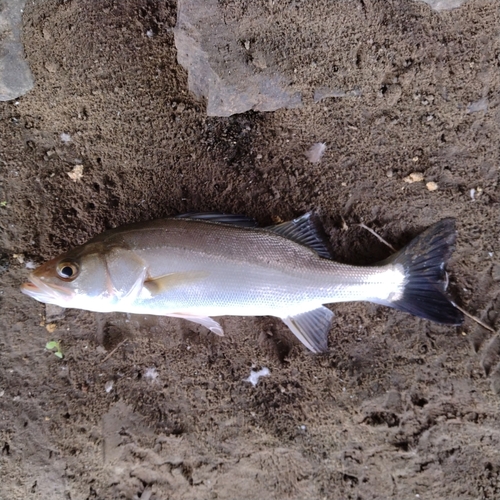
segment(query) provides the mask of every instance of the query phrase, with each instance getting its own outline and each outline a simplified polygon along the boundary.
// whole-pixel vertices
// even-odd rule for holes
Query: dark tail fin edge
[[[461,325],[464,319],[463,315],[455,306],[445,293],[448,283],[448,279],[445,267],[453,251],[456,238],[455,220],[451,218],[446,218],[430,227],[414,239],[400,251],[379,264],[402,264],[407,280],[403,294],[401,298],[386,305],[438,323],[454,325]]]

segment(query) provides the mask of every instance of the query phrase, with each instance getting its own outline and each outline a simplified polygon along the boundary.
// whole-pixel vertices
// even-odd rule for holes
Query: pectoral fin
[[[183,272],[173,273],[153,278],[149,278],[144,282],[144,286],[149,292],[153,296],[157,295],[165,291],[181,286],[203,280],[210,274],[204,271],[189,271]]]
[[[321,306],[319,308],[294,315],[281,318],[284,322],[301,342],[310,350],[315,353],[325,352],[327,349],[328,334],[331,326],[331,321],[334,315],[328,308]]]
[[[182,318],[187,320],[204,326],[217,335],[222,336],[224,335],[223,329],[220,324],[216,321],[209,317],[200,316],[192,315],[188,313],[173,313],[167,315],[171,317]]]

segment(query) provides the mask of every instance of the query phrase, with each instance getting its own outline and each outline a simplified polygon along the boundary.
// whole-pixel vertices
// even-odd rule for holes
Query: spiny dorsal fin
[[[322,305],[319,308],[301,313],[281,318],[300,341],[310,350],[315,353],[321,353],[327,350],[328,333],[331,327],[331,322],[334,315],[332,311]]]
[[[198,213],[188,213],[179,215],[174,218],[191,219],[202,220],[210,222],[214,222],[222,224],[239,226],[242,227],[256,227],[257,223],[254,219],[241,215],[236,215],[217,213],[205,213],[202,212]]]
[[[322,234],[323,230],[318,220],[309,212],[298,218],[290,221],[266,228],[266,229],[274,232],[288,239],[312,249],[321,257],[331,259],[332,257],[326,237]]]

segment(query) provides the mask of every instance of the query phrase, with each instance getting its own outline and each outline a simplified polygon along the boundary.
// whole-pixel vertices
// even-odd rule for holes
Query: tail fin
[[[453,218],[444,219],[430,227],[414,239],[403,249],[380,264],[400,264],[404,268],[407,282],[402,296],[397,300],[386,303],[386,305],[435,322],[444,324],[459,325],[464,321],[463,315],[445,294],[448,282],[445,266],[453,251],[456,238],[455,222]]]

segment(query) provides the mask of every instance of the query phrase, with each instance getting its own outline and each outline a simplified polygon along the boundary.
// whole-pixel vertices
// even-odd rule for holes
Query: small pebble
[[[83,175],[83,165],[75,165],[72,171],[68,172],[68,176],[75,182],[76,182],[82,179]]]
[[[429,191],[436,191],[438,188],[438,184],[432,181],[426,183],[426,186]]]
[[[56,330],[57,326],[55,323],[51,323],[46,325],[46,329],[48,333],[52,333]]]
[[[21,264],[23,264],[25,260],[25,258],[23,254],[13,254],[13,258],[14,258]]]
[[[405,181],[403,182],[409,183],[420,182],[424,180],[424,176],[423,173],[417,172],[413,172],[408,176],[403,179]]]

